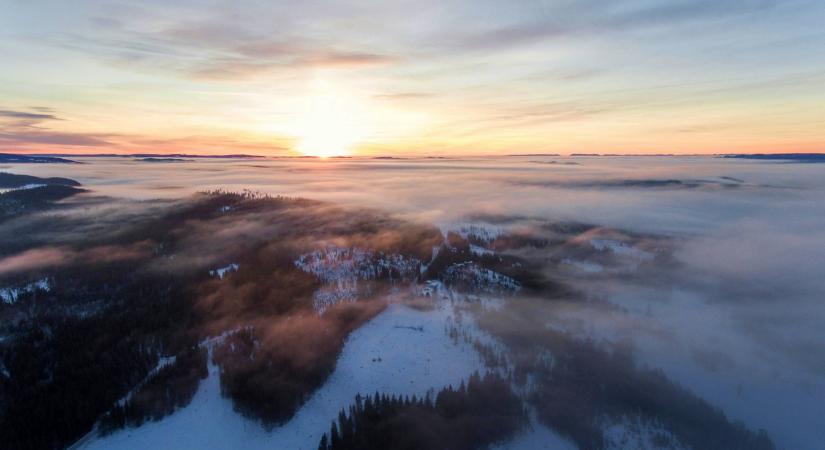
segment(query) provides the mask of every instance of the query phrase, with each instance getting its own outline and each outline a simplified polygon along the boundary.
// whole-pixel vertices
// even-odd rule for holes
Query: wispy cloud
[[[20,119],[41,121],[42,120],[60,120],[58,117],[52,114],[48,114],[36,112],[19,111],[9,110],[0,110],[0,117],[5,118]]]
[[[36,107],[31,109],[36,112],[16,110],[0,110],[0,145],[6,145],[16,147],[34,145],[92,147],[111,145],[106,135],[100,134],[62,132],[51,130],[45,122],[66,120],[53,113],[50,108]]]
[[[221,15],[208,15],[200,20],[183,20],[170,24],[165,21],[163,25],[152,22],[128,23],[113,17],[99,16],[92,19],[100,26],[93,32],[73,32],[56,36],[53,41],[55,45],[106,59],[118,65],[126,64],[146,69],[169,71],[185,77],[200,79],[235,80],[281,71],[291,72],[305,68],[357,68],[383,66],[399,62],[399,56],[373,50],[374,45],[355,44],[329,36],[321,38],[304,34],[284,22],[274,29],[270,23],[261,28],[258,20],[244,19],[244,26]]]
[[[92,134],[72,133],[64,133],[44,131],[33,131],[29,132],[0,133],[0,145],[15,145],[46,144],[50,146],[66,146],[95,147],[113,145],[110,141],[105,140],[105,136]]]
[[[723,20],[764,10],[776,5],[774,0],[746,0],[742,2],[678,0],[653,3],[633,1],[620,3],[607,1],[583,2],[566,2],[551,6],[545,5],[543,14],[527,17],[510,24],[488,26],[481,30],[468,32],[460,30],[448,41],[450,47],[460,50],[488,50],[499,49],[557,38],[584,37],[595,35],[606,35],[617,32],[641,30],[653,27],[665,29],[680,25]]]

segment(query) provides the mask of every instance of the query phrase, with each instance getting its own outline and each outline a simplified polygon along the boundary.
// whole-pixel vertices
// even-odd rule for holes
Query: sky
[[[618,153],[622,154],[770,152],[825,152],[825,2],[814,0],[722,0],[394,1],[376,2],[348,1],[106,1],[0,0],[0,152],[39,153],[176,153],[286,155],[495,155],[521,153]]]

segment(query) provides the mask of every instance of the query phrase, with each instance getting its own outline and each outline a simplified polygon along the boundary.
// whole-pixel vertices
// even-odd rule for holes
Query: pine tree
[[[341,441],[339,435],[337,425],[333,420],[331,427],[330,438],[330,444],[332,449],[341,449]]]

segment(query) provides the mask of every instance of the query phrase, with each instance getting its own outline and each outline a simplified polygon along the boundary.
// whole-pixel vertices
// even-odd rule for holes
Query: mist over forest
[[[568,157],[532,156],[450,159],[290,158],[151,161],[116,157],[76,157],[77,164],[3,162],[0,173],[0,434],[9,449],[250,448],[411,448],[705,449],[817,449],[825,440],[822,401],[825,396],[825,313],[823,268],[825,264],[825,165],[707,157]]]

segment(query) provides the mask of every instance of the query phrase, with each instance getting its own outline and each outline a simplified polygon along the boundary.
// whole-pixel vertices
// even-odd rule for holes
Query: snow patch
[[[48,186],[45,184],[27,184],[17,187],[0,189],[0,194],[4,194],[8,192],[16,191],[33,189]]]
[[[689,450],[668,431],[661,426],[637,416],[633,417],[623,416],[619,421],[606,426],[604,430],[605,450],[621,450],[625,449],[654,450],[662,449],[673,450]]]
[[[427,270],[430,264],[436,259],[444,245],[443,243],[432,247],[432,255],[428,263],[420,265],[420,274],[424,274]]]
[[[472,244],[471,243],[469,247],[471,253],[477,256],[492,255],[494,254],[494,252],[484,247]]]
[[[0,288],[0,299],[5,303],[10,305],[16,303],[21,294],[32,293],[38,291],[43,291],[48,292],[51,288],[48,278],[43,278],[21,287],[16,287]]]
[[[655,257],[650,253],[624,243],[615,240],[605,239],[597,239],[595,238],[590,240],[590,243],[593,248],[598,251],[610,251],[615,254],[624,256],[641,261],[650,261]]]
[[[462,224],[455,224],[449,227],[444,231],[445,237],[449,232],[453,232],[459,235],[466,240],[474,239],[488,244],[494,242],[497,238],[506,232],[503,228],[487,224],[473,223],[464,223]]]
[[[423,286],[419,287],[416,293],[421,296],[438,298],[447,299],[447,291],[442,282],[438,280],[427,280]]]
[[[359,281],[375,280],[386,277],[390,282],[415,280],[421,272],[422,263],[418,259],[397,254],[386,254],[356,247],[346,248],[330,246],[323,249],[304,254],[298,257],[294,263],[296,267],[305,272],[315,275],[324,285],[313,294],[314,309],[322,314],[329,306],[345,301],[355,301],[364,294],[368,295],[369,291],[363,293],[363,286],[359,286]]]
[[[239,265],[236,263],[230,263],[229,265],[216,269],[209,271],[210,276],[217,277],[222,280],[227,274],[231,272],[235,272],[239,270]]]
[[[376,253],[371,250],[356,248],[327,247],[322,250],[317,250],[300,256],[295,262],[295,266],[304,271],[316,275],[322,282],[331,283],[343,280],[361,279],[365,280],[376,279],[382,276],[404,278],[413,276],[419,272],[420,261],[416,259],[397,254],[386,255],[381,252]]]

